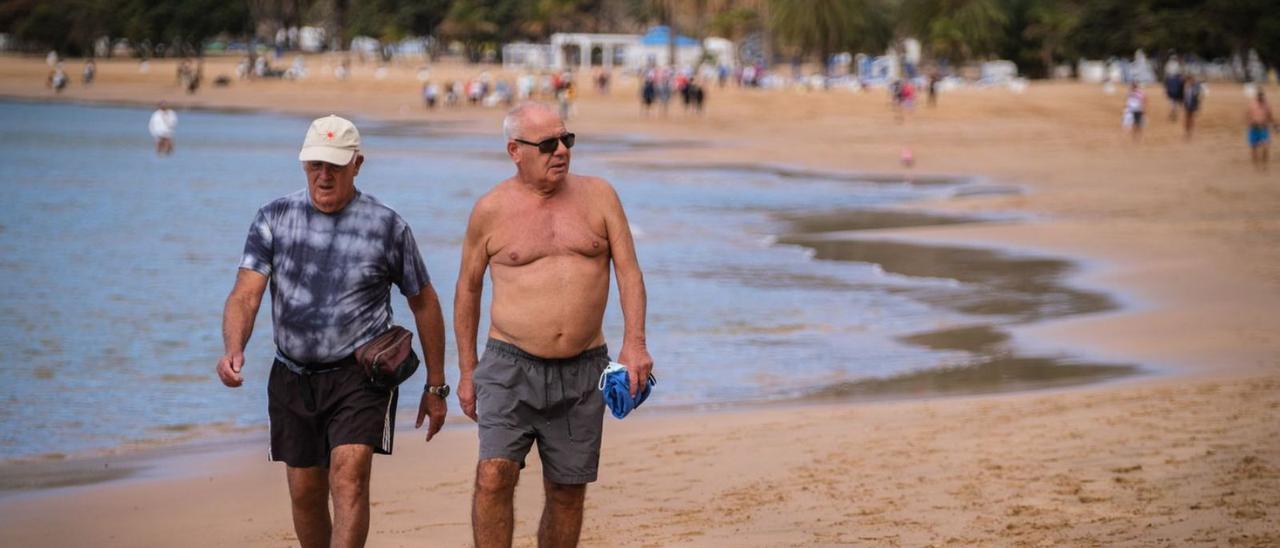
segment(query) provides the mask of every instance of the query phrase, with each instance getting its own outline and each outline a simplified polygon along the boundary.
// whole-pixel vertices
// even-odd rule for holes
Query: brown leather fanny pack
[[[416,372],[420,362],[412,347],[413,333],[402,327],[393,325],[390,329],[355,349],[355,359],[374,386],[383,389],[391,389],[410,377]]]

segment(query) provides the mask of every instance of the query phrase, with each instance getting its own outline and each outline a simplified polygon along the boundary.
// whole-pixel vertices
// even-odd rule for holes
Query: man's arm
[[[477,420],[476,409],[476,395],[472,377],[478,361],[476,345],[484,274],[488,262],[486,226],[486,199],[482,197],[472,212],[464,239],[458,279],[455,291],[454,314],[454,326],[459,368],[458,394],[460,406],[465,414],[473,420]]]
[[[228,387],[239,387],[244,381],[240,373],[244,362],[243,351],[251,335],[258,310],[269,278],[253,270],[242,268],[238,272],[235,284],[224,305],[223,326],[224,354],[220,359],[217,366],[217,373],[221,381]]]
[[[442,311],[437,294],[429,282],[420,289],[419,294],[406,298],[413,315],[423,351],[426,368],[426,386],[436,386],[445,384],[444,367],[444,331]],[[443,425],[447,412],[447,405],[442,397],[429,393],[424,389],[421,398],[415,428],[421,428],[425,416],[429,416],[428,430],[426,434],[426,441],[430,441]]]
[[[633,397],[637,395],[643,383],[647,382],[653,366],[653,361],[647,349],[645,325],[647,301],[646,289],[636,255],[633,237],[621,202],[613,188],[601,180],[606,192],[603,207],[611,255],[618,286],[620,303],[624,318],[624,338],[618,361],[627,367],[630,380],[630,392]]]

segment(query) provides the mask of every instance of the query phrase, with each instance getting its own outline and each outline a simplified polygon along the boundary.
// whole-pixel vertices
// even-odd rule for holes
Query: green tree
[[[1040,68],[1045,75],[1049,74],[1068,46],[1070,38],[1080,25],[1081,17],[1078,7],[1070,2],[1054,0],[1039,0],[1032,5],[1027,14],[1028,23],[1020,36],[1031,43],[1023,42],[1029,46],[1038,43],[1037,51]]]
[[[813,0],[809,2],[796,2],[788,0],[770,0],[768,4],[769,24],[773,34],[781,44],[800,56],[816,55],[825,66],[832,54],[848,50],[873,50],[883,48],[889,42],[890,28],[886,6],[871,0]]]
[[[604,0],[534,0],[527,3],[528,10],[521,29],[523,34],[534,39],[542,40],[557,32],[604,32],[610,24],[599,16],[606,8]]]
[[[10,33],[23,45],[30,49],[54,49],[64,54],[79,55],[91,54],[94,42],[101,37],[112,34],[118,22],[112,1],[106,0],[10,0],[0,4],[0,29]]]
[[[449,11],[452,0],[367,0],[354,5],[349,13],[348,33],[352,36],[361,35],[377,38],[385,43],[397,42],[411,36],[432,36]]]
[[[707,28],[710,34],[723,37],[732,40],[738,40],[750,33],[761,30],[763,23],[759,13],[753,9],[742,7],[732,7],[714,14],[710,19]]]
[[[180,2],[171,2],[163,0],[124,0],[118,11],[122,21],[123,35],[136,45],[149,44],[168,44],[168,51],[183,55],[191,53],[201,56],[205,42],[220,34],[245,35],[251,30],[248,5],[244,2],[228,2],[217,0],[187,0]],[[151,54],[143,50],[140,54]]]
[[[500,51],[500,44],[528,37],[519,23],[525,20],[529,6],[527,2],[519,0],[455,0],[440,27],[442,37],[463,43],[469,59],[473,62],[479,61],[486,50]]]
[[[1001,5],[995,0],[904,0],[902,5],[903,21],[906,30],[915,33],[932,54],[952,62],[961,61],[995,53],[1001,44],[1008,17]]]
[[[278,30],[282,28],[301,27],[309,11],[316,7],[317,2],[313,0],[246,0],[248,7],[253,33],[258,37],[273,43]],[[296,47],[296,44],[289,44],[290,47]]]

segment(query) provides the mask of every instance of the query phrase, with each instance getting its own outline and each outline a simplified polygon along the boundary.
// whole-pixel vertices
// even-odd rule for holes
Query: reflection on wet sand
[[[851,261],[877,264],[887,273],[913,277],[951,279],[962,283],[952,287],[902,289],[910,296],[929,303],[969,314],[1000,316],[1023,322],[1110,310],[1116,306],[1106,294],[1073,288],[1062,284],[1062,278],[1074,269],[1073,263],[1059,259],[1017,256],[989,249],[918,244],[896,241],[833,238],[822,235],[790,235],[779,238],[779,243],[799,245],[815,250],[815,258],[824,260]]]
[[[909,211],[885,210],[869,210],[861,209],[808,214],[798,213],[784,213],[776,215],[778,219],[788,223],[794,233],[807,234],[851,231],[962,224],[970,224],[981,220],[971,217],[933,214]]]
[[[881,379],[867,379],[836,384],[816,390],[809,397],[818,399],[829,398],[887,399],[916,396],[953,395],[1006,392],[1078,385],[1131,375],[1137,371],[1134,366],[1085,363],[1050,357],[1020,357],[1010,354],[983,355],[971,362],[962,365],[928,369]]]
[[[19,464],[9,463],[5,466],[0,467],[0,493],[43,488],[67,487],[90,484],[128,477],[134,474],[142,468],[140,463],[119,464],[118,461],[103,457],[99,458],[66,460],[65,454],[45,454],[42,461],[30,461]]]
[[[982,319],[980,323],[913,334],[898,338],[904,343],[933,350],[960,352],[967,356],[938,367],[927,367],[895,376],[847,381],[814,390],[809,397],[870,399],[928,395],[997,392],[1084,384],[1137,373],[1140,369],[1132,365],[1083,362],[1062,356],[1029,356],[1009,346],[1010,335],[1000,327],[1074,315],[1101,312],[1117,307],[1106,294],[1069,287],[1062,279],[1075,269],[1072,263],[1059,259],[1016,255],[983,248],[918,244],[899,241],[859,239],[849,231],[960,223],[966,220],[960,217],[884,211],[854,211],[841,214],[794,215],[786,219],[795,232],[778,238],[778,243],[812,248],[818,260],[846,261],[877,264],[887,274],[919,278],[948,279],[959,283],[909,287],[885,287],[915,300]]]
[[[693,171],[726,171],[773,175],[782,178],[881,184],[906,184],[926,186],[936,186],[955,185],[967,183],[968,179],[946,176],[914,175],[907,177],[896,175],[832,172],[784,166],[766,165],[751,163],[718,162],[692,163],[636,162],[627,164],[631,167],[651,171],[674,171],[683,173]]]

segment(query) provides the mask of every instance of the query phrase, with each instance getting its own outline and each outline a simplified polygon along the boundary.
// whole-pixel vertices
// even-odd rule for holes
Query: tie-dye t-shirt
[[[313,208],[306,188],[268,203],[258,211],[249,231],[240,266],[266,275],[270,279],[274,340],[278,349],[297,362],[329,363],[351,355],[355,348],[387,329],[393,323],[389,285],[396,284],[404,296],[416,296],[430,279],[409,225],[393,210],[367,194],[359,193],[343,210],[329,215]]]

